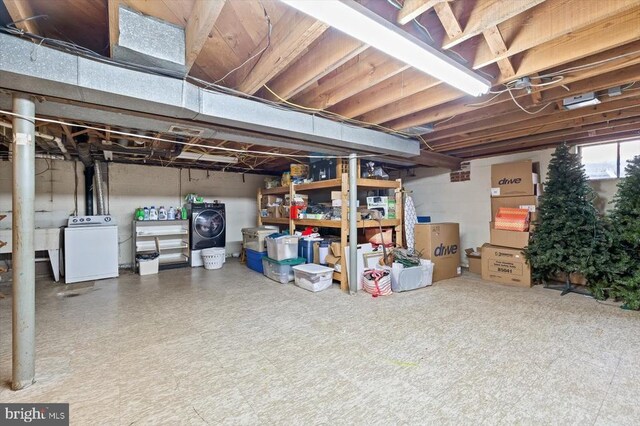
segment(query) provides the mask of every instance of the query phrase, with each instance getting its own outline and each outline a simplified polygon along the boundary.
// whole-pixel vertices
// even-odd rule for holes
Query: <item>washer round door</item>
[[[225,231],[225,220],[223,215],[220,211],[212,209],[206,209],[199,213],[194,220],[193,231],[200,237],[204,239],[211,239],[219,237]]]

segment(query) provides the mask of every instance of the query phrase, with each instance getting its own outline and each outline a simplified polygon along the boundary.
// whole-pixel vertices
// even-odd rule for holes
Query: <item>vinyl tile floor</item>
[[[559,292],[538,287],[525,289],[484,282],[470,273],[418,290],[375,299],[363,292],[351,297],[336,287],[314,294],[291,285],[277,284],[230,259],[221,270],[179,269],[142,277],[124,271],[119,278],[65,286],[45,280],[36,283],[37,348],[36,383],[23,391],[11,392],[11,298],[8,286],[0,287],[6,298],[0,300],[0,402],[69,402],[71,424],[140,425],[242,424],[259,425],[523,424],[640,425],[640,313],[627,311],[574,294],[561,297]]]

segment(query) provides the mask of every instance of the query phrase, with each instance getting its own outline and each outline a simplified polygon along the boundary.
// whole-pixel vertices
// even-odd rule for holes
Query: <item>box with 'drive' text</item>
[[[460,250],[459,227],[459,223],[432,223],[428,224],[416,224],[414,229],[415,231],[415,247],[418,252],[421,252],[421,257],[425,259],[429,259],[434,263],[433,282],[455,277],[459,275],[461,255]]]

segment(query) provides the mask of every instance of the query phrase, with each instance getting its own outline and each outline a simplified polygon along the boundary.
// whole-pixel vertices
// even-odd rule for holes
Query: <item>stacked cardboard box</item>
[[[527,287],[531,286],[531,272],[529,266],[526,262],[522,251],[528,244],[532,224],[527,231],[496,229],[495,221],[499,211],[516,212],[508,209],[524,209],[529,211],[529,222],[537,220],[537,213],[538,197],[543,190],[539,182],[539,164],[528,160],[517,162],[492,165],[491,174],[491,210],[492,220],[490,224],[490,244],[482,245],[482,279],[508,284]]]
[[[431,223],[427,224],[416,224],[414,228],[415,232],[415,247],[418,252],[421,252],[421,257],[432,261],[434,265],[433,278],[433,282],[455,277],[460,274],[460,253],[459,248],[460,244],[458,223]]]

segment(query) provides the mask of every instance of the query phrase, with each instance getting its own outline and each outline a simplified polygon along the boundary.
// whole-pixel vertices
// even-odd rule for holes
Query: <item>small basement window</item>
[[[592,180],[607,179],[613,179],[625,176],[625,168],[629,160],[640,154],[640,139],[631,141],[609,143],[605,144],[580,146],[579,151],[588,179]]]

